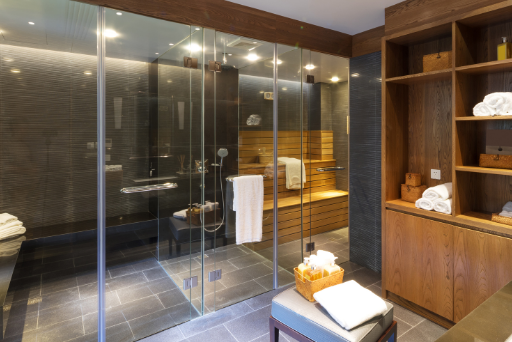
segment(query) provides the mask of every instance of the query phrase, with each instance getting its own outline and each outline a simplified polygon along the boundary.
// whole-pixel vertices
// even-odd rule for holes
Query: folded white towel
[[[22,242],[26,240],[25,236],[21,236],[14,239],[11,239],[4,242],[0,242],[0,256],[9,256],[13,255],[18,252],[21,246]]]
[[[295,158],[281,157],[277,160],[286,164],[285,168],[286,172],[286,189],[301,189],[302,185],[306,182],[306,174],[305,167],[304,163],[300,160]],[[301,180],[301,171],[302,173],[302,183]]]
[[[262,240],[262,229],[263,207],[264,192],[263,177],[260,175],[246,176],[235,177],[233,181],[233,209],[236,213],[236,243],[239,244],[254,242],[258,242]]]
[[[497,114],[497,112],[495,108],[489,106],[482,102],[480,103],[478,103],[473,109],[473,115],[476,116],[493,116]]]
[[[420,209],[427,210],[433,210],[434,208],[434,202],[428,199],[424,198],[420,198],[415,202],[415,206]]]
[[[2,240],[10,238],[19,235],[23,234],[26,232],[26,228],[19,224],[12,225],[12,224],[7,228],[0,229],[0,240]]]
[[[173,213],[173,217],[182,220],[186,220],[187,212],[188,209],[186,209],[176,212]]]
[[[425,190],[422,196],[422,197],[427,199],[433,201],[437,199],[441,199],[445,200],[451,198],[452,196],[452,183],[450,182],[448,183],[443,184],[433,187],[429,188]]]
[[[451,214],[452,210],[451,211],[452,205],[452,200],[451,198],[446,200],[438,199],[433,202],[434,204],[434,209],[435,211],[447,214]]]
[[[313,296],[332,317],[337,322],[346,330],[350,330],[370,320],[375,317],[382,315],[387,311],[386,302],[369,290],[364,288],[355,281],[351,280],[341,284],[329,287],[314,294]]]
[[[0,215],[0,226],[17,220],[18,218],[14,216],[7,213],[3,213],[1,214]]]
[[[486,105],[490,107],[495,109],[498,115],[512,115],[512,93],[506,92],[495,92],[497,93],[492,93],[486,96],[483,101]]]

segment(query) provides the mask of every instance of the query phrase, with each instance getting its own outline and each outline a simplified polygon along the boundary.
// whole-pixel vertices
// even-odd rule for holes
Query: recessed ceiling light
[[[361,76],[357,73],[354,73],[350,75],[353,77],[357,77]]]
[[[194,43],[190,45],[189,48],[190,51],[193,52],[201,51],[201,47],[197,44]]]
[[[201,29],[199,28],[195,28],[196,31],[199,31]]]
[[[29,25],[35,25],[35,23],[33,22],[28,22]]]
[[[154,53],[157,55],[159,55],[159,53]]]
[[[10,62],[15,61],[11,58],[4,58],[2,59],[6,62]]]
[[[339,80],[339,78],[335,76],[331,78],[331,81],[334,82],[338,82]]]
[[[229,52],[228,56],[232,56],[231,52],[230,54]]]
[[[172,80],[170,79],[166,81],[168,82],[166,83],[172,83]]]
[[[255,41],[254,43],[253,41],[253,44],[257,44],[259,43]]]
[[[122,12],[117,12],[116,14],[119,16],[123,15],[122,14]]]
[[[175,45],[173,43],[169,43],[170,47],[171,46]]]
[[[285,91],[288,89],[285,87],[283,87],[282,90]]]
[[[255,61],[259,59],[259,58],[256,54],[252,53],[250,54],[249,54],[246,58],[251,61]]]
[[[264,91],[260,91],[259,93],[264,93]]]
[[[305,67],[305,69],[310,70],[311,70],[315,68],[315,66],[311,64],[307,64]]]
[[[92,75],[92,72],[90,71],[84,71],[84,74],[87,75]]]
[[[20,70],[18,69],[11,69],[11,72],[14,73],[20,73]]]
[[[104,32],[104,34],[105,36],[110,38],[114,38],[118,36],[118,33],[114,30],[110,29],[106,29]]]

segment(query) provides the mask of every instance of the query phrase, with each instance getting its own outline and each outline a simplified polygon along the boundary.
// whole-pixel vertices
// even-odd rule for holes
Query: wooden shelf
[[[508,120],[512,120],[512,116],[464,116],[460,117],[456,117],[455,120],[458,121],[491,121]]]
[[[458,67],[455,70],[460,73],[469,74],[484,74],[497,72],[512,71],[512,59],[508,59],[506,60],[494,61]]]
[[[412,85],[426,82],[447,80],[451,80],[452,69],[443,69],[445,70],[440,70],[423,73],[416,74],[397,77],[390,78],[386,79],[387,84],[388,83],[403,84],[408,85]]]
[[[502,233],[504,235],[508,234],[512,234],[512,226],[492,221],[491,219],[492,215],[491,213],[473,212],[467,212],[461,215],[455,217],[457,219],[469,221],[479,226],[483,225],[487,225],[489,230],[492,232]]]
[[[440,213],[438,212],[425,210],[416,208],[415,204],[410,202],[404,201],[400,199],[389,201],[386,202],[386,208],[393,209],[410,213],[427,217],[444,220],[448,220],[453,219],[451,215]]]
[[[457,171],[469,172],[487,174],[503,175],[508,176],[512,176],[512,170],[503,169],[489,168],[474,166],[456,166],[455,169]]]

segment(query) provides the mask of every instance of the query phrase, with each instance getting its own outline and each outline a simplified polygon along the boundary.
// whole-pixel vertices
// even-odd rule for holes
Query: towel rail
[[[235,178],[243,176],[253,176],[255,175],[244,174],[242,175],[234,176],[230,176],[226,177],[226,181],[233,182]],[[265,175],[259,175],[257,176],[262,176],[263,178],[267,178],[267,176]]]
[[[321,168],[317,168],[316,171],[321,172],[329,171],[333,171],[346,170],[344,169],[346,168],[342,167],[336,166],[338,167],[331,167]]]
[[[161,190],[176,188],[178,187],[178,183],[165,183],[163,184],[149,185],[143,186],[139,186],[122,188],[120,191],[122,193],[136,193]]]

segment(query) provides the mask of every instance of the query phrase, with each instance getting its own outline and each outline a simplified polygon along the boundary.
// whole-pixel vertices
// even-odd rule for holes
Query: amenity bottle
[[[498,45],[498,60],[503,60],[511,58],[512,52],[512,43],[508,42],[507,41],[507,37],[502,37],[502,43]]]
[[[323,270],[323,277],[325,277],[341,272],[341,268],[337,265],[336,265],[334,260],[332,260],[330,264],[325,266]]]
[[[304,277],[307,279],[311,281],[314,281],[322,278],[322,271],[319,270],[316,265],[312,264],[310,269],[307,269],[304,273]]]
[[[304,279],[303,280],[304,273],[306,270],[311,268],[310,263],[310,262],[309,258],[305,257],[304,259],[304,263],[301,263],[298,267],[299,279],[303,281]]]

